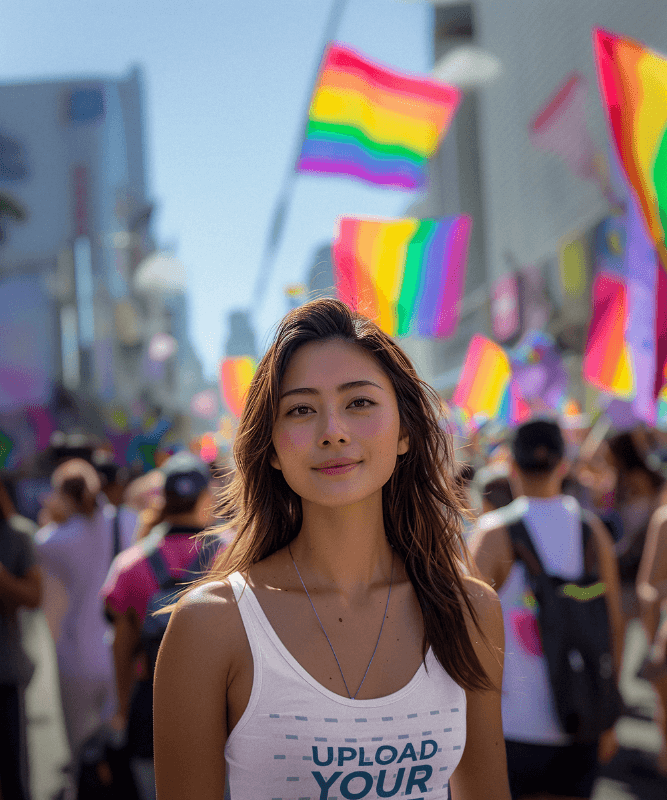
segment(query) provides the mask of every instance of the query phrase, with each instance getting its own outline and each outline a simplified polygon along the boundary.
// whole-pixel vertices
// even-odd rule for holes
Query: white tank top
[[[520,562],[514,562],[505,582],[498,592],[503,614],[505,630],[505,653],[502,704],[503,727],[505,738],[514,741],[539,744],[564,745],[570,742],[558,719],[537,625],[537,616],[524,565]],[[573,497],[562,495],[546,499],[521,497],[506,507],[483,516],[479,521],[484,527],[506,525],[519,518],[523,520],[546,572],[567,579],[575,580],[581,577],[584,567],[583,543],[581,529],[581,508]]]
[[[240,572],[229,576],[252,652],[254,675],[250,699],[244,714],[229,735],[225,750],[231,797],[235,800],[372,800],[390,797],[408,797],[412,800],[447,800],[449,777],[460,760],[465,744],[466,722],[466,692],[447,675],[429,648],[425,661],[407,685],[391,695],[374,699],[354,700],[337,695],[318,683],[292,656],[275,633],[256,598]]]

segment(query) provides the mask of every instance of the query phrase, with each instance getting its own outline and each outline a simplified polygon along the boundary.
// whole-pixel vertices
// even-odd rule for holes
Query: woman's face
[[[271,459],[272,466],[282,471],[287,483],[302,499],[304,506],[309,503],[331,508],[353,505],[379,492],[392,475],[398,456],[408,450],[408,438],[402,434],[396,397],[391,381],[372,356],[355,344],[339,340],[330,340],[325,342],[312,342],[300,347],[290,360],[281,385],[278,416],[273,431],[274,454]]]

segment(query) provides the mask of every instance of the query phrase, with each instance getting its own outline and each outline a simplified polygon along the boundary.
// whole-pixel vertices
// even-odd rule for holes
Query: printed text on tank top
[[[232,797],[238,800],[273,798],[284,800],[334,800],[407,796],[412,800],[445,800],[450,777],[460,759],[465,745],[466,693],[443,671],[430,649],[413,677],[395,692],[381,697],[357,700],[330,691],[303,669],[281,642],[245,580],[236,572],[230,579],[251,650],[254,667],[252,693],[244,714],[228,735],[225,753]]]

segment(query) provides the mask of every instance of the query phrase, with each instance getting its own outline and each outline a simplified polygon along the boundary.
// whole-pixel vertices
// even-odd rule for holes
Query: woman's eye
[[[367,398],[359,398],[354,400],[350,403],[350,407],[357,408],[364,408],[369,407],[376,404],[373,401]]]
[[[288,415],[297,416],[305,416],[309,414],[311,410],[308,406],[303,405],[301,406],[297,406],[293,408],[288,411]]]

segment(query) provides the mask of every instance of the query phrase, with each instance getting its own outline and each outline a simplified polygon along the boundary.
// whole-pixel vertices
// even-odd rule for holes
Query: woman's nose
[[[324,416],[322,428],[320,432],[319,440],[320,446],[327,446],[335,443],[339,444],[343,444],[349,441],[349,436],[345,426],[339,415],[334,412],[329,412]]]

